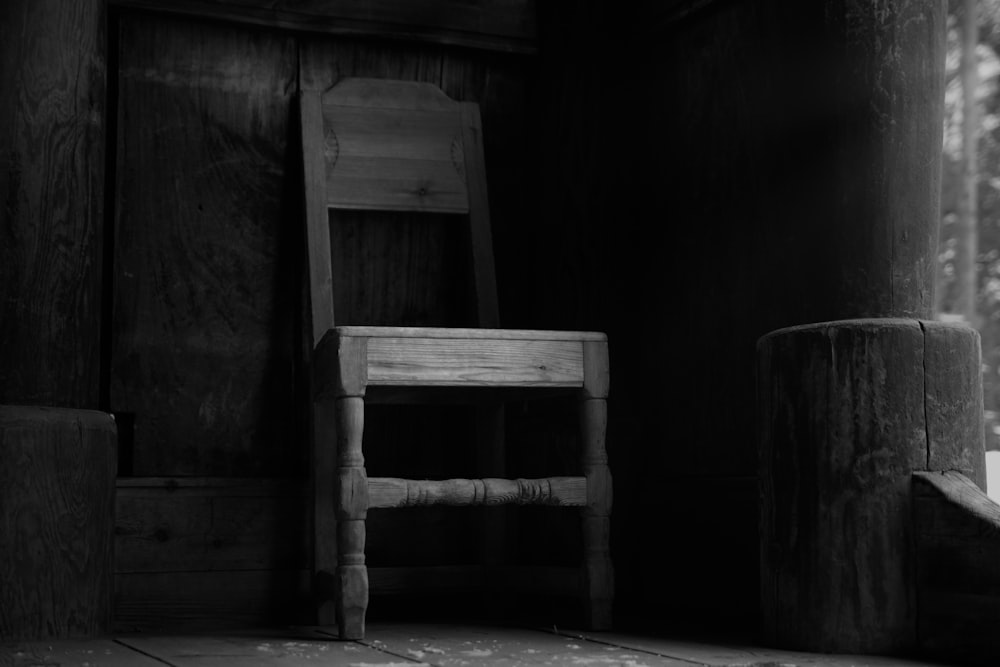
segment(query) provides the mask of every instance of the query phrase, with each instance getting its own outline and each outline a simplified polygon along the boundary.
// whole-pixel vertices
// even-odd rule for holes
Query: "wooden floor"
[[[357,642],[339,642],[321,629],[306,628],[209,635],[164,636],[156,635],[126,635],[106,640],[37,642],[0,645],[0,666],[131,667],[252,667],[322,665],[358,667],[471,666],[563,665],[585,667],[703,666],[722,667],[913,667],[945,664],[876,657],[805,654],[734,645],[695,642],[610,633],[576,633],[554,629],[550,630],[470,626],[404,624],[398,625],[381,624],[369,627],[367,639]]]

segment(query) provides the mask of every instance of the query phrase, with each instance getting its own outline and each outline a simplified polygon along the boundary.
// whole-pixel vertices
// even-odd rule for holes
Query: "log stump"
[[[109,415],[93,411],[36,407],[0,406],[0,595],[0,641],[99,636],[110,632],[113,594],[113,529],[117,439],[115,424]]]
[[[979,337],[971,328],[907,319],[868,319],[830,322],[783,329],[764,336],[758,343],[759,458],[762,622],[765,639],[776,646],[801,650],[856,653],[894,653],[912,649],[916,642],[915,560],[911,519],[911,476],[914,471],[958,470],[983,487],[985,479]]]

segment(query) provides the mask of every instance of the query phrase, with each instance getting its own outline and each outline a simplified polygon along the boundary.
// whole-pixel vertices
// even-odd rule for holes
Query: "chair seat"
[[[496,328],[447,328],[413,327],[359,326],[338,326],[333,328],[340,336],[349,337],[461,339],[524,340],[594,341],[607,341],[605,333],[595,332],[508,329]]]
[[[582,332],[504,329],[342,326],[333,328],[319,348],[334,348],[347,339],[364,339],[367,374],[366,385],[372,387],[386,386],[399,387],[509,387],[580,388],[584,381],[584,342],[605,342],[605,335],[597,332]],[[319,359],[327,356],[317,350]]]

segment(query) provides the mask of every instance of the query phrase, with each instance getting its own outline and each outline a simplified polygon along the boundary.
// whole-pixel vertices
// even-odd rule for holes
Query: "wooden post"
[[[113,588],[114,507],[117,435],[114,422],[107,413],[53,408],[0,406],[0,597],[0,641],[99,636],[110,632]]]
[[[861,653],[889,653],[913,649],[916,643],[917,619],[910,480],[915,471],[958,469],[971,477],[982,476],[979,461],[983,459],[981,386],[974,381],[979,371],[978,334],[969,328],[903,319],[870,319],[823,323],[780,330],[763,337],[758,344],[761,512],[760,519],[763,630],[770,644],[804,650]]]
[[[607,422],[606,398],[609,388],[608,343],[599,341],[585,341],[584,346],[584,386],[581,393],[580,424],[582,443],[582,467],[587,483],[587,506],[582,510],[584,559],[582,578],[582,595],[586,612],[585,622],[591,630],[607,630],[611,628],[614,587],[614,576],[609,547],[610,535],[610,520],[613,492],[605,445]]]
[[[5,0],[0,5],[0,203],[0,370],[0,401],[92,408],[98,407],[101,366],[102,271],[104,207],[106,69],[106,3],[102,0]]]

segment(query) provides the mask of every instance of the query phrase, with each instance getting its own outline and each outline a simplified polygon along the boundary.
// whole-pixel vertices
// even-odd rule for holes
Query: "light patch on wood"
[[[368,380],[371,385],[386,385],[409,386],[419,385],[462,386],[466,385],[576,387],[583,384],[583,354],[581,343],[566,341],[426,339],[408,338],[370,338],[368,348]]]

